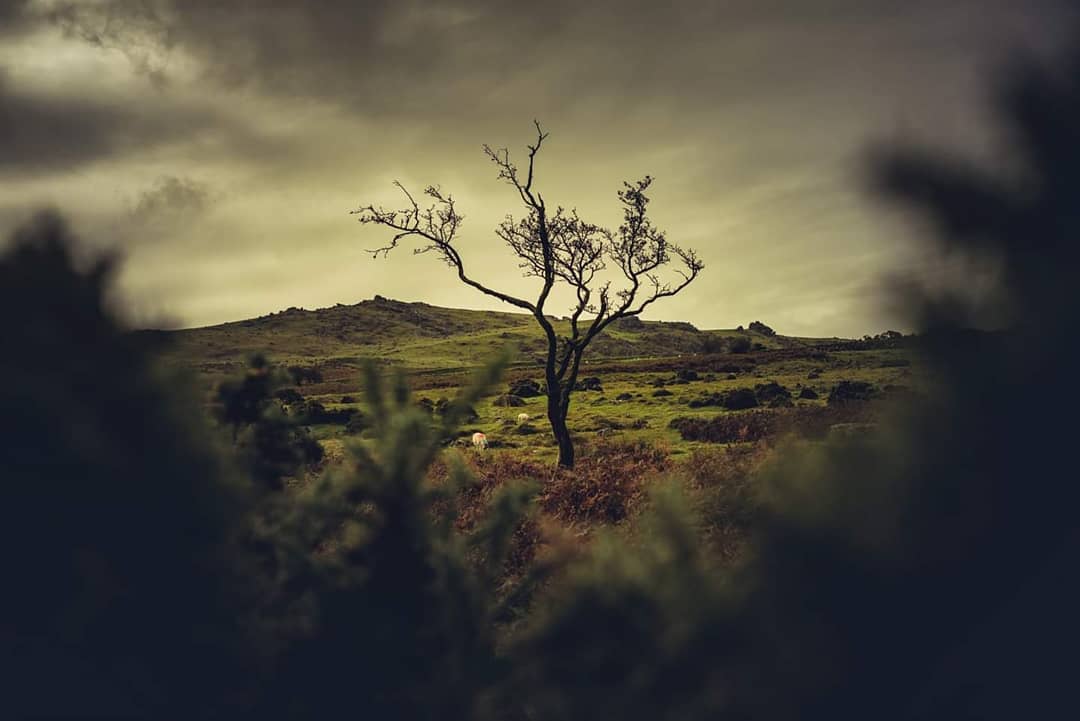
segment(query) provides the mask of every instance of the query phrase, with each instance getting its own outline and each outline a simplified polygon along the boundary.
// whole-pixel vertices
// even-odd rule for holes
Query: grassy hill
[[[920,386],[921,374],[916,351],[906,344],[787,337],[749,330],[700,330],[687,323],[624,320],[612,325],[592,346],[580,376],[598,378],[602,391],[578,391],[570,419],[571,431],[582,437],[613,432],[630,440],[658,441],[679,456],[708,441],[687,440],[676,426],[687,419],[705,421],[734,413],[707,401],[739,389],[754,392],[761,385],[778,383],[795,401],[777,413],[792,415],[796,423],[823,422],[812,417],[814,408],[826,410],[828,396],[842,380],[869,383],[879,392]],[[375,297],[369,301],[310,311],[294,308],[262,317],[204,328],[152,333],[166,337],[166,360],[197,372],[208,392],[223,378],[240,373],[251,353],[264,352],[278,365],[318,366],[323,379],[297,388],[305,397],[333,410],[359,410],[360,365],[365,358],[405,368],[419,400],[431,404],[453,396],[474,368],[505,346],[514,349],[514,361],[505,380],[541,380],[545,339],[529,314],[460,310]],[[545,456],[555,454],[544,421],[544,398],[533,397],[517,408],[496,407],[494,395],[476,408],[479,417],[467,428],[487,432],[497,446]],[[313,426],[316,436],[331,446],[349,435],[341,425]],[[732,341],[740,338],[751,347],[745,352],[731,353]],[[523,411],[536,420],[521,428],[513,421]],[[558,332],[569,332],[567,319],[555,320]],[[804,388],[813,391],[810,398],[801,397]]]
[[[524,365],[541,362],[547,344],[533,317],[522,313],[462,310],[391,300],[376,296],[373,300],[315,310],[293,308],[265,316],[213,326],[167,332],[171,342],[167,357],[208,373],[227,372],[241,366],[250,353],[267,352],[279,363],[321,364],[333,367],[371,358],[419,371],[473,367],[507,345],[517,351],[517,362]],[[615,323],[590,346],[589,357],[592,361],[662,357],[716,350],[733,337],[746,334],[761,350],[807,345],[807,341],[733,330],[698,330],[688,323],[643,321],[632,318]],[[552,317],[558,333],[569,333],[569,321]]]

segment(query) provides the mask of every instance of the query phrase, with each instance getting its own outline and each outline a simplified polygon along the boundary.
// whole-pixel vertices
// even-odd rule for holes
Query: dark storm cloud
[[[874,67],[889,66],[897,41],[918,52],[936,55],[1017,34],[1007,21],[1034,20],[1050,28],[1064,3],[1059,0],[966,0],[948,3],[924,0],[733,0],[711,3],[658,3],[653,0],[553,1],[541,3],[508,3],[495,0],[467,0],[456,3],[422,3],[399,0],[342,1],[330,0],[238,0],[225,4],[215,0],[107,0],[99,4],[61,3],[51,16],[63,25],[95,43],[130,47],[143,58],[155,42],[162,56],[180,47],[205,61],[207,75],[232,86],[256,86],[281,94],[330,96],[362,105],[367,111],[440,109],[469,105],[461,90],[522,93],[503,84],[536,71],[569,82],[568,86],[544,88],[545,78],[535,78],[536,84],[556,98],[582,91],[634,101],[655,100],[654,91],[769,95],[806,81],[820,62],[829,63],[861,43],[882,43]],[[771,37],[783,44],[760,42]]]
[[[457,196],[469,220],[461,242],[472,270],[495,284],[514,266],[490,231],[506,211],[517,212],[514,195],[496,181],[478,146],[509,146],[519,160],[535,116],[553,133],[540,161],[538,181],[551,202],[578,206],[592,222],[618,223],[615,193],[621,179],[653,174],[655,219],[674,238],[701,251],[708,269],[694,289],[656,312],[713,328],[763,318],[782,330],[831,335],[875,330],[863,289],[901,262],[898,237],[866,210],[857,170],[867,142],[908,134],[962,150],[989,148],[979,103],[985,70],[1011,46],[1042,50],[1067,28],[1065,4],[1049,0],[729,0],[661,3],[654,0],[557,0],[529,3],[477,0],[455,2],[291,0],[43,0],[26,5],[0,0],[9,45],[0,44],[0,134],[0,187],[0,194],[75,204],[136,246],[130,278],[197,322],[219,321],[295,305],[331,304],[375,293],[471,308],[483,303],[441,266],[402,254],[388,266],[372,264],[361,251],[385,240],[354,225],[346,212],[358,202],[399,203],[390,182],[398,177],[413,190],[438,182]],[[745,269],[769,268],[769,284]]]
[[[197,216],[206,211],[211,202],[211,194],[207,185],[191,179],[172,176],[161,176],[154,183],[152,187],[142,192],[132,211],[132,219],[141,224],[151,224],[159,222],[177,222]]]
[[[0,174],[13,171],[34,172],[73,167],[120,151],[133,143],[144,144],[150,139],[169,135],[169,129],[158,124],[134,130],[128,122],[130,114],[126,109],[106,106],[89,99],[66,97],[50,97],[14,91],[0,71],[0,137],[4,138],[3,148],[0,152]]]
[[[20,29],[20,26],[25,22],[26,16],[25,7],[27,4],[26,0],[0,0],[0,37],[7,33]]]
[[[0,135],[5,141],[0,150],[0,176],[29,175],[73,169],[100,160],[113,160],[175,143],[224,142],[232,149],[245,149],[252,155],[269,150],[270,142],[247,124],[212,108],[172,103],[168,98],[150,93],[144,96],[112,98],[80,93],[78,87],[63,93],[14,88],[0,67]]]

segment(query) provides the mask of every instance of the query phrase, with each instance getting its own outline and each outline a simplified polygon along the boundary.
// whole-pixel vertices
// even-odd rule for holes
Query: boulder
[[[520,397],[512,394],[503,394],[495,399],[493,405],[500,407],[520,407],[526,405],[525,401]]]
[[[748,329],[752,332],[756,332],[762,335],[771,336],[775,336],[775,331],[770,327],[759,321],[754,321],[749,324]]]
[[[593,391],[602,392],[603,390],[601,380],[597,377],[589,377],[575,383],[574,390],[583,391]]]

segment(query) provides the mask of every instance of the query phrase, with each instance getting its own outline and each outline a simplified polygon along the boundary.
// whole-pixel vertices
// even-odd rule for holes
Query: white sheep
[[[472,443],[474,448],[479,451],[483,451],[487,447],[488,443],[486,435],[481,432],[475,432],[472,436]]]
[[[522,424],[527,423],[530,419],[529,414],[525,413],[520,413],[517,417],[518,424]]]

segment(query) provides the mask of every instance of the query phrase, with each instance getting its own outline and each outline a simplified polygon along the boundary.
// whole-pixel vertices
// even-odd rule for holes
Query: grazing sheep
[[[530,419],[529,414],[525,413],[520,413],[517,417],[518,424],[522,424],[527,423]]]
[[[472,443],[475,449],[481,451],[487,448],[488,443],[486,435],[481,432],[475,432],[472,436]]]

